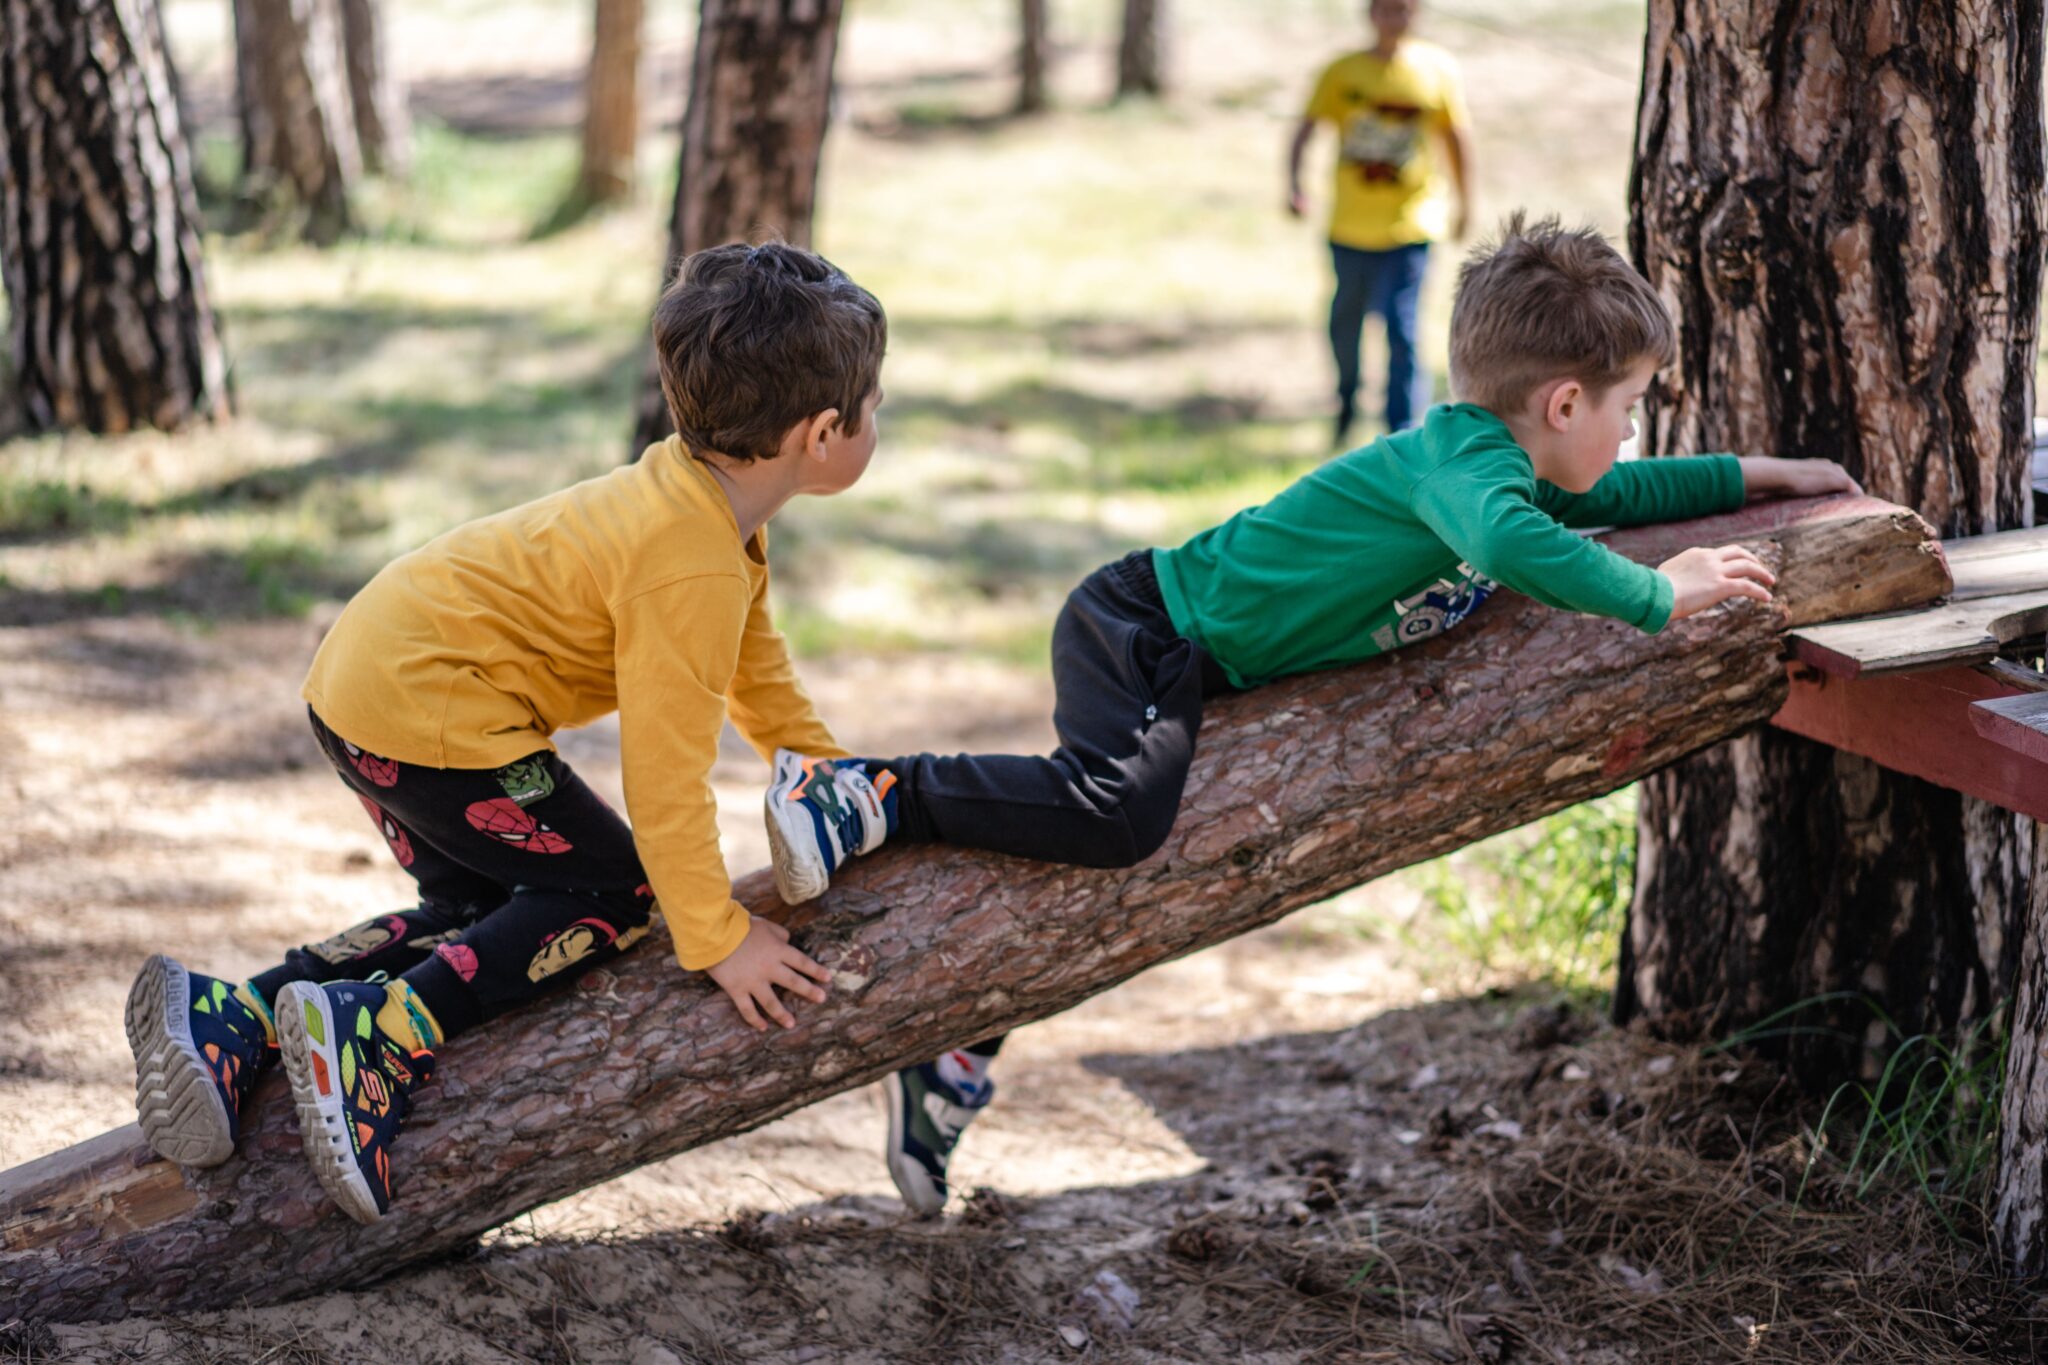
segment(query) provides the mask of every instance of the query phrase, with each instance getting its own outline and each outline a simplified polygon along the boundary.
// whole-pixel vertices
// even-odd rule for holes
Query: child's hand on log
[[[795,1020],[776,993],[778,986],[815,1003],[824,1002],[831,972],[789,943],[790,933],[783,926],[757,916],[752,918],[747,936],[731,954],[706,970],[727,994],[746,1023],[757,1031],[767,1031],[764,1013],[785,1029],[795,1027]]]
[[[1725,600],[1736,597],[1747,597],[1768,603],[1776,576],[1749,550],[1740,546],[1694,547],[1664,562],[1658,569],[1673,583],[1674,603],[1670,619],[1679,620],[1705,610]]]
[[[1756,456],[1739,459],[1747,498],[1816,496],[1834,493],[1862,493],[1862,487],[1835,461],[1820,459],[1790,459]]]

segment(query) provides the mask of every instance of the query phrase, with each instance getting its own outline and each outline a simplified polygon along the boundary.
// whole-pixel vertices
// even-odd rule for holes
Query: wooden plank
[[[1980,734],[1972,711],[1978,703],[2011,697],[2028,698],[1986,670],[1965,667],[1911,673],[1847,678],[1831,676],[1795,662],[1788,665],[1789,694],[1771,724],[1870,759],[1883,766],[2048,821],[2048,751],[2038,758]]]
[[[1977,733],[1990,741],[2012,750],[2043,766],[2043,772],[2048,774],[2048,692],[2032,692],[2019,695],[1975,702],[1969,708],[1970,719]]]
[[[2048,591],[2048,525],[1946,541],[1943,548],[1954,579],[1953,599],[1957,601],[2035,591]]]
[[[2005,643],[2048,629],[2048,588],[2019,593],[1959,600],[1913,612],[1807,626],[1789,634],[1793,657],[1830,675],[1846,679],[1881,674],[1979,664],[1993,659]]]

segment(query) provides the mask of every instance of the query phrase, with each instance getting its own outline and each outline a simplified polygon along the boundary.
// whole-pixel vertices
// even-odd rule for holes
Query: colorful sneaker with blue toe
[[[145,962],[132,985],[125,1011],[125,1028],[135,1061],[138,1121],[146,1141],[159,1156],[184,1166],[209,1167],[226,1162],[238,1142],[241,1114],[261,1070],[276,1055],[266,1023],[232,983],[192,972],[165,955],[153,955]]]
[[[939,1214],[948,1198],[947,1166],[963,1130],[994,1096],[994,1082],[984,1080],[971,1095],[948,1083],[931,1062],[899,1070],[883,1081],[889,1104],[888,1169],[905,1203],[923,1217]]]
[[[848,858],[878,849],[889,833],[885,799],[897,779],[885,769],[871,780],[863,765],[855,761],[812,758],[788,749],[776,750],[773,776],[763,804],[778,891],[785,903],[796,904],[825,894],[832,876]]]
[[[411,1093],[432,1076],[433,1052],[393,1037],[377,1018],[390,996],[402,983],[352,982],[293,982],[282,989],[276,1003],[279,1044],[298,1115],[305,1152],[320,1183],[348,1216],[368,1225],[389,1211],[391,1200],[391,1147],[412,1104]]]

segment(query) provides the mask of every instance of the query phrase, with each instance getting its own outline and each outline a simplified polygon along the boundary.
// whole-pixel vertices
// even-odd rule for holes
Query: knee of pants
[[[1162,847],[1172,830],[1177,804],[1167,805],[1162,802],[1124,799],[1101,811],[1092,838],[1084,849],[1077,850],[1071,861],[1084,866],[1106,869],[1128,868],[1142,862]]]
[[[654,903],[650,887],[644,882],[635,888],[612,890],[592,893],[592,897],[608,920],[622,931],[644,928],[649,922]]]

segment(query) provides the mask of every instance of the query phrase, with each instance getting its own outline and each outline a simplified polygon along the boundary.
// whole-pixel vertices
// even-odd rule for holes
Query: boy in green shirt
[[[1502,584],[1555,608],[1609,616],[1649,633],[1735,597],[1769,601],[1773,574],[1743,547],[1693,548],[1648,569],[1573,530],[1686,519],[1732,510],[1751,498],[1859,491],[1833,461],[1717,455],[1615,463],[1636,403],[1675,351],[1674,327],[1651,287],[1595,232],[1517,216],[1462,269],[1449,337],[1453,389],[1461,401],[1431,409],[1420,427],[1377,439],[1173,549],[1143,550],[1090,574],[1069,598],[1052,635],[1059,748],[1049,756],[968,755],[832,761],[780,750],[765,807],[779,888],[789,902],[820,895],[843,859],[893,840],[948,843],[1081,866],[1129,866],[1163,844],[1179,807],[1206,696],[1373,657],[1453,628]],[[944,1206],[946,1163],[962,1129],[993,1093],[987,1069],[1000,1038],[900,1072],[891,1080],[890,1169],[907,1202],[923,1213]]]

